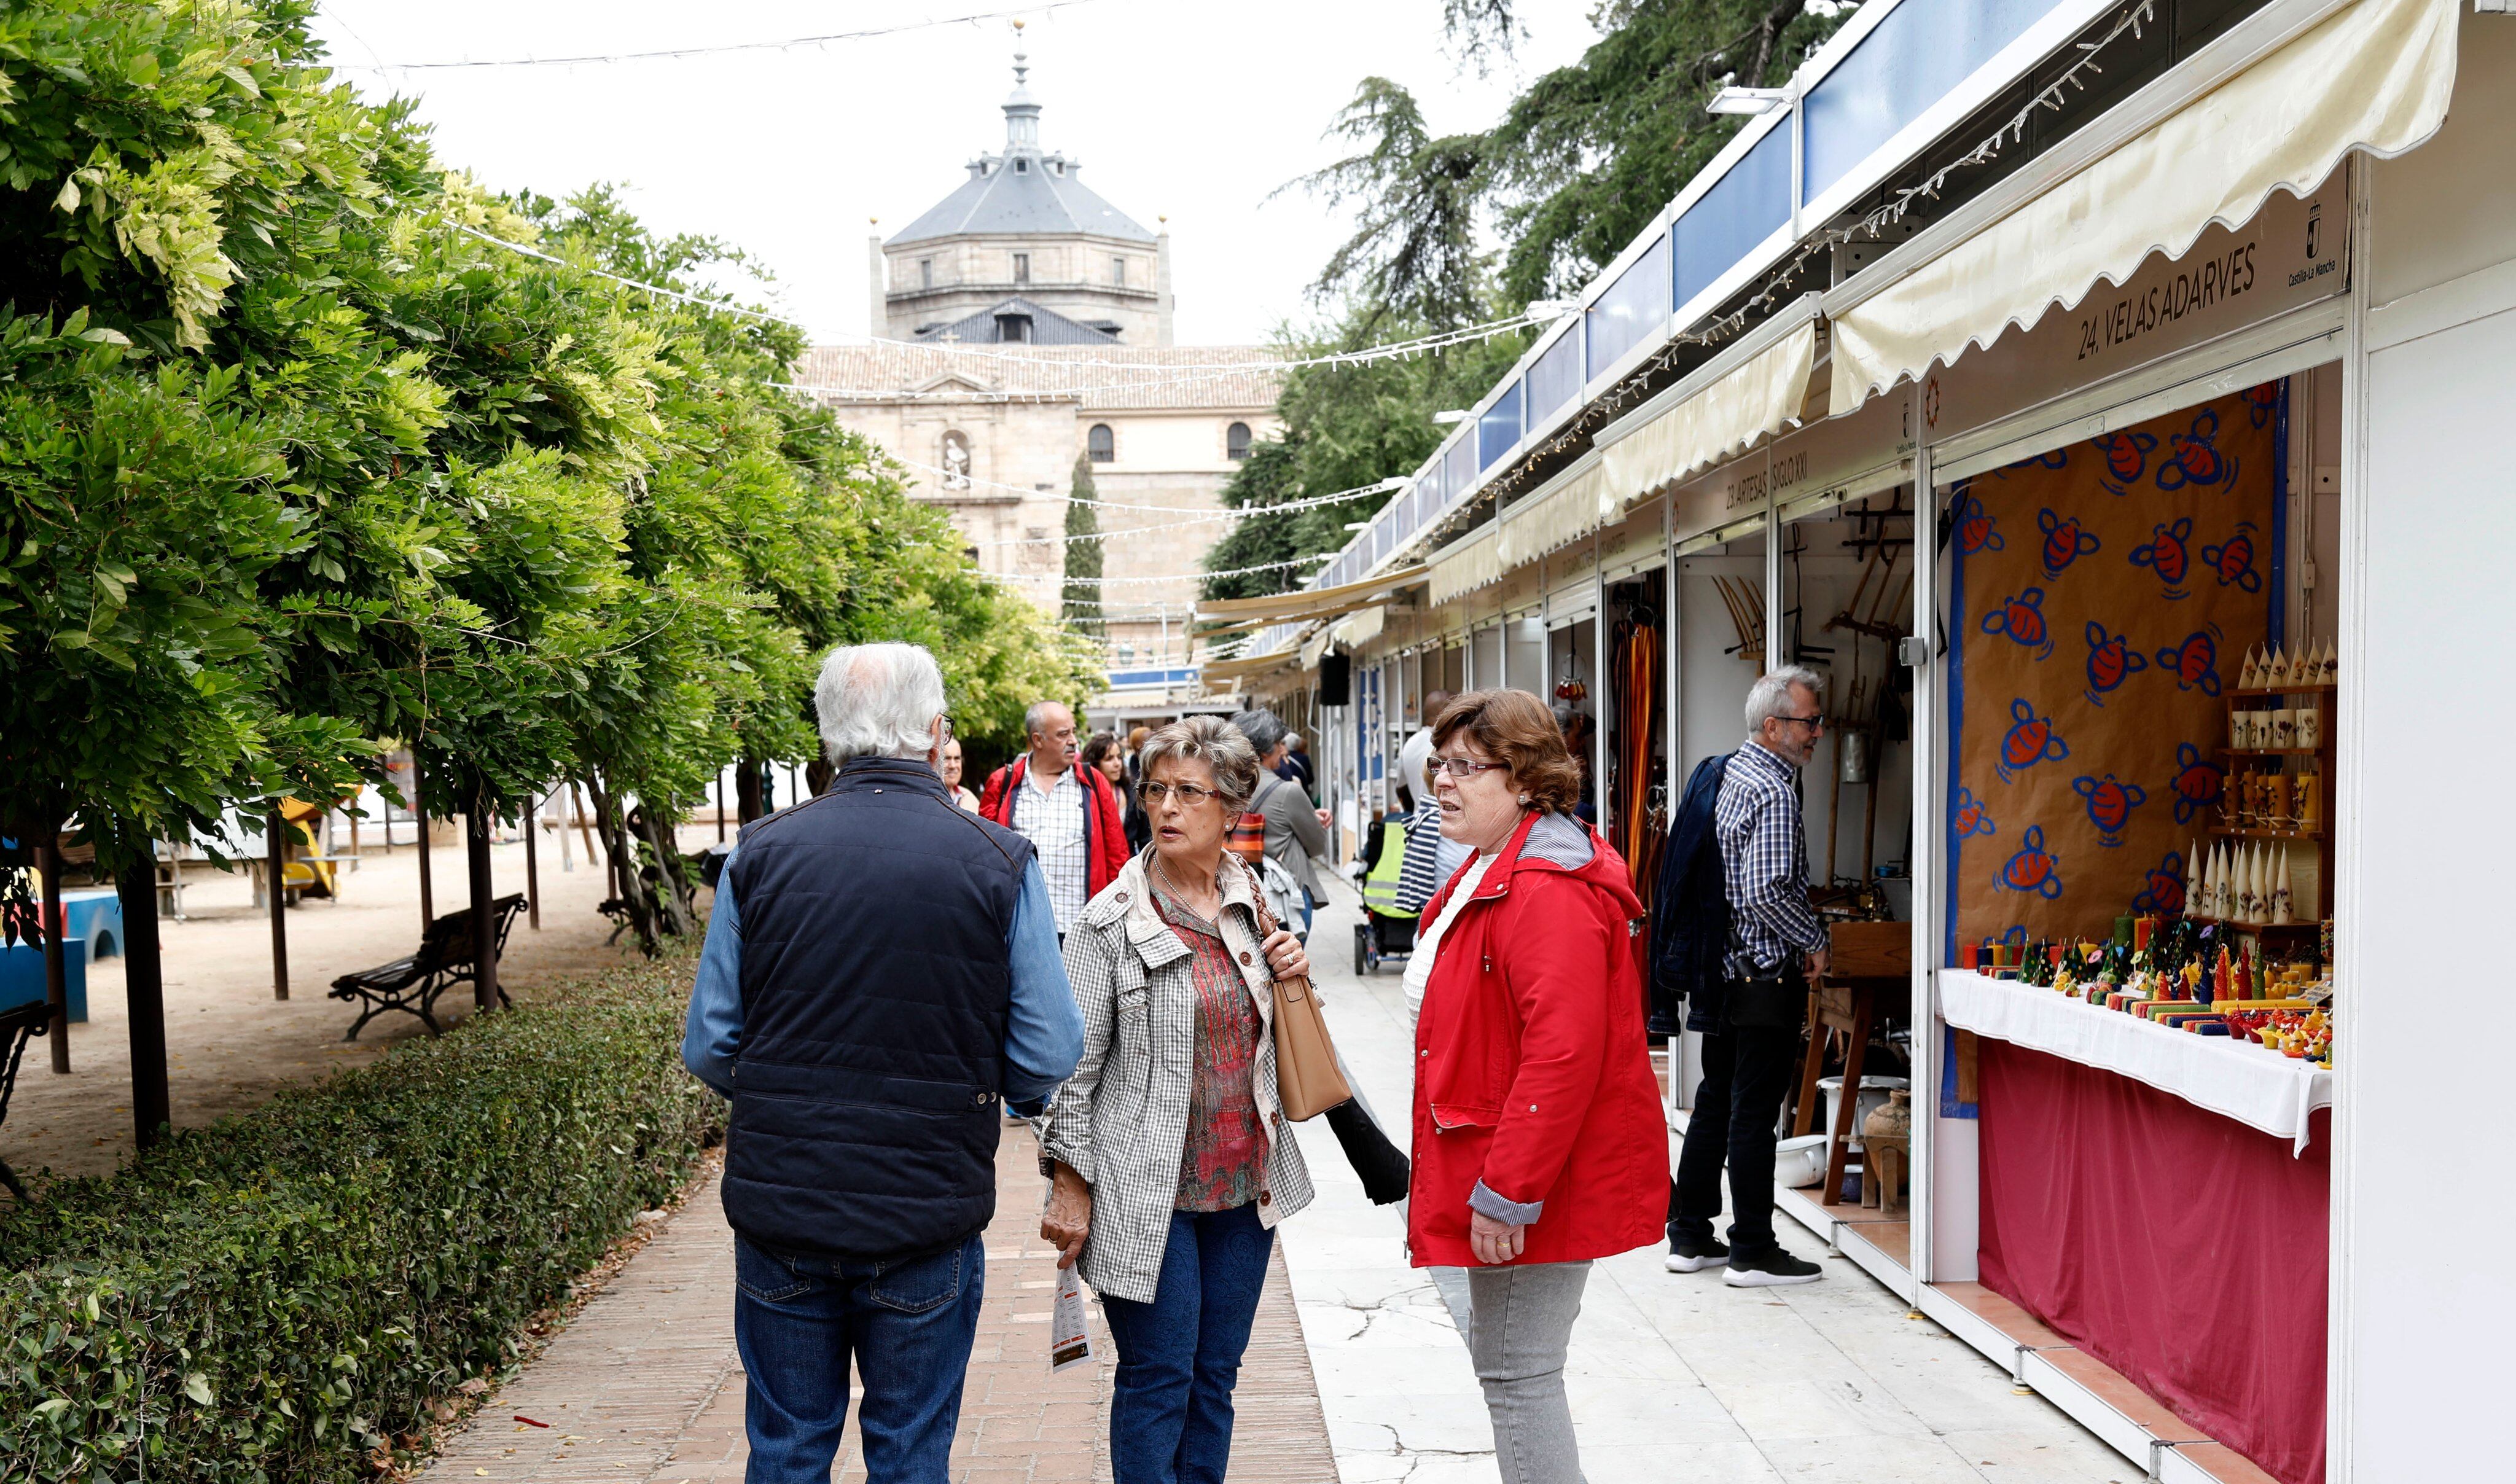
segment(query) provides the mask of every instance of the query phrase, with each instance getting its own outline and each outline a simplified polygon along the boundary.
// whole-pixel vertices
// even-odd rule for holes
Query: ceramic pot
[[[1908,1090],[1900,1088],[1889,1092],[1886,1102],[1871,1112],[1864,1123],[1863,1133],[1865,1140],[1884,1138],[1905,1138],[1909,1135],[1911,1124],[1910,1094]]]

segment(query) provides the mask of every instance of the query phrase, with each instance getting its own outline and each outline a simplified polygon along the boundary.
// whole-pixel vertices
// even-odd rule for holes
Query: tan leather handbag
[[[1313,986],[1306,978],[1277,979],[1271,974],[1274,1033],[1280,1105],[1285,1118],[1301,1123],[1352,1100],[1354,1094],[1344,1078]],[[1253,878],[1252,885],[1262,940],[1276,931],[1279,926],[1264,905],[1264,893]]]

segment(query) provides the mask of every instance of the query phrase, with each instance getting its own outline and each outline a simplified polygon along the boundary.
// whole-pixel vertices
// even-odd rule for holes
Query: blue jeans
[[[746,1424],[750,1449],[745,1484],[828,1484],[849,1406],[851,1359],[865,1384],[859,1421],[867,1475],[872,1484],[944,1484],[984,1286],[985,1252],[976,1232],[957,1248],[937,1255],[885,1264],[775,1252],[736,1237],[735,1338],[747,1378]]]
[[[1104,1313],[1118,1354],[1111,1412],[1111,1452],[1115,1484],[1222,1484],[1228,1463],[1234,1417],[1232,1394],[1247,1343],[1273,1246],[1273,1233],[1261,1225],[1254,1203],[1219,1212],[1174,1211],[1154,1298],[1149,1303],[1103,1295]]]

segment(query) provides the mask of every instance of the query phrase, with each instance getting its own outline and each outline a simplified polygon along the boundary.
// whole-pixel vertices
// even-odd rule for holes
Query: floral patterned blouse
[[[1198,916],[1158,876],[1149,871],[1158,912],[1192,954],[1190,976],[1196,1002],[1195,1061],[1176,1209],[1204,1212],[1230,1209],[1255,1202],[1260,1192],[1267,1150],[1252,1086],[1261,1022],[1246,984],[1214,921]]]

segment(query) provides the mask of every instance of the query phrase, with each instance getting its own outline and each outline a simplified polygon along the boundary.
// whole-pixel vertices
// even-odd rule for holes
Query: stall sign
[[[1918,397],[1875,400],[1918,403],[1926,438],[1938,443],[2289,311],[2345,292],[2347,193],[2340,171],[2303,199],[2276,190],[2254,217],[2238,229],[2212,226],[2177,260],[2153,255],[2122,287],[2100,281],[2076,307],[2050,307],[2030,330],[2005,332],[1990,349],[1969,351],[1951,366],[1933,365]]]
[[[1818,419],[1679,486],[1672,495],[1670,538],[1672,544],[1687,543],[1727,529],[1735,531],[1742,519],[1761,516],[1769,497],[1790,514],[1802,514],[1887,489],[1908,479],[1913,444],[1908,398],[1872,399],[1851,414]]]

